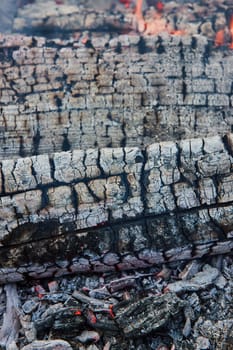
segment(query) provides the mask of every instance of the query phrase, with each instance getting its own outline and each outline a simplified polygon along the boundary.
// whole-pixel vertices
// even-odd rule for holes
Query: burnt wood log
[[[125,305],[121,308],[119,307],[116,311],[116,322],[118,326],[123,332],[126,337],[133,337],[144,336],[152,332],[157,330],[163,326],[167,323],[169,319],[177,317],[177,316],[185,305],[185,302],[178,298],[174,293],[168,293],[161,296],[153,296],[147,297],[135,302],[129,301],[129,305]]]
[[[19,9],[16,17],[12,26],[14,31],[26,34],[35,35],[40,35],[50,37],[68,37],[72,34],[82,33],[87,31],[91,32],[120,33],[129,32],[132,28],[131,24],[132,20],[132,16],[123,15],[121,11],[110,11],[113,6],[110,0],[109,2],[99,1],[93,3],[93,1],[77,1],[77,4],[71,1],[67,1],[56,6],[55,1],[46,1],[40,0],[23,7]]]
[[[224,57],[222,52],[210,45],[207,39],[201,36],[181,37],[162,35],[156,38],[124,35],[111,38],[103,34],[101,38],[93,36],[86,44],[74,39],[66,40],[59,39],[49,40],[44,37],[29,37],[19,35],[1,35],[0,48],[1,113],[0,118],[0,157],[6,159],[78,149],[132,146],[144,147],[154,142],[220,135],[230,132],[233,124],[232,100],[231,89],[233,69],[231,54]]]
[[[189,259],[205,255],[230,252],[233,246],[232,235],[233,214],[232,193],[232,167],[233,135],[229,134],[222,138],[218,136],[201,139],[193,139],[176,142],[162,142],[149,145],[144,151],[137,148],[111,148],[80,150],[21,158],[14,160],[3,160],[1,166],[2,187],[0,212],[1,248],[1,282],[21,280],[27,275],[36,278],[75,272],[106,271],[117,269],[129,269],[148,266],[178,259]]]
[[[104,301],[102,301],[102,311],[95,313],[95,322],[89,322],[88,311],[92,310],[92,300],[83,300],[84,295],[75,291],[73,297],[81,300],[81,306],[69,307],[63,307],[59,304],[54,305],[49,308],[36,320],[35,325],[38,332],[43,332],[47,329],[51,329],[54,335],[58,334],[66,339],[67,335],[78,330],[81,331],[85,327],[86,323],[90,324],[92,328],[117,335],[123,333],[126,338],[133,338],[148,335],[149,333],[158,331],[163,327],[167,327],[170,322],[174,322],[175,318],[179,315],[183,322],[182,311],[187,304],[173,293],[168,293],[161,295],[144,297],[139,300],[133,300],[125,301],[115,305],[112,309],[112,319],[109,314],[109,308],[104,305]],[[84,309],[81,316],[76,316],[74,310],[79,308]],[[98,303],[101,306],[101,300],[95,299]],[[87,304],[86,310],[83,306]]]
[[[96,272],[144,267],[180,259],[190,259],[207,255],[231,252],[233,244],[233,186],[232,163],[233,147],[232,124],[232,56],[215,48],[207,39],[199,35],[178,37],[165,34],[155,38],[135,35],[109,36],[88,35],[84,40],[63,37],[51,39],[44,37],[1,34],[0,41],[0,152],[1,159],[0,194],[0,283],[21,281],[27,278],[39,278],[77,272]]]

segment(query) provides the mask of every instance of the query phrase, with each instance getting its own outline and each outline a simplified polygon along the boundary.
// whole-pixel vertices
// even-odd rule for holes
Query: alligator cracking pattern
[[[1,194],[0,201],[1,263],[0,281],[23,280],[25,276],[38,277],[83,271],[106,271],[114,269],[127,269],[147,266],[177,259],[189,259],[214,254],[230,252],[233,247],[233,188],[233,133],[223,137],[217,136],[212,137],[155,143],[148,146],[144,151],[135,147],[76,150],[1,161]]]

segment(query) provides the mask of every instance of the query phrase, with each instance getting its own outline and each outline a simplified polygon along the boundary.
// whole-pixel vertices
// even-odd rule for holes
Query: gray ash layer
[[[18,285],[18,295],[15,284],[1,290],[1,297],[2,303],[1,314],[5,311],[6,295],[8,305],[17,305],[18,334],[14,336],[15,324],[11,329],[11,345],[13,349],[55,349],[58,345],[65,349],[100,350],[105,349],[120,350],[133,349],[138,350],[181,349],[199,350],[203,349],[222,350],[231,348],[233,320],[232,298],[233,286],[232,282],[233,272],[233,262],[231,257],[220,256],[215,258],[189,262],[184,262],[168,264],[151,269],[134,271],[126,274],[121,272],[111,273],[106,273],[102,275],[78,276],[70,278],[48,279],[37,283],[33,281]],[[0,331],[1,341],[3,339]]]

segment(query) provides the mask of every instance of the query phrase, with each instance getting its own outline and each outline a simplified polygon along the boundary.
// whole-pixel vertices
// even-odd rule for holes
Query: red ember
[[[127,9],[130,5],[131,3],[131,0],[119,0],[120,3],[124,4]]]
[[[139,32],[143,32],[147,35],[157,35],[161,33],[162,32],[167,32],[173,35],[183,35],[184,31],[179,30],[175,30],[171,26],[163,16],[162,13],[164,9],[164,4],[160,1],[156,1],[155,5],[156,11],[154,11],[153,18],[150,19],[152,20],[145,20],[143,16],[143,12],[142,10],[143,4],[143,0],[137,0],[136,2],[135,15],[137,24],[137,28]]]
[[[82,311],[80,310],[76,310],[74,313],[75,316],[81,316],[82,315]]]
[[[226,45],[227,44],[226,31],[225,29],[222,29],[218,31],[215,36],[215,45],[218,46]],[[228,31],[230,38],[229,48],[232,49],[233,49],[233,14],[231,14],[228,26]]]
[[[87,315],[87,317],[89,321],[91,324],[95,324],[97,321],[97,319],[93,311],[92,310],[88,310]]]
[[[161,1],[157,1],[156,5],[155,5],[157,10],[159,11],[163,11],[164,7],[164,5]]]
[[[225,39],[225,34],[223,29],[221,30],[220,30],[216,33],[215,40],[215,45],[218,46],[224,45]]]
[[[114,319],[115,315],[113,311],[113,306],[112,303],[109,307],[109,314],[112,319],[113,317]]]
[[[36,285],[34,288],[34,290],[37,294],[38,298],[41,299],[46,293],[45,289],[40,285]]]

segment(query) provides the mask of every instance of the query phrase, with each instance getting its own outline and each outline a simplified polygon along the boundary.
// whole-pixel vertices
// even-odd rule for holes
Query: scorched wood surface
[[[233,122],[232,97],[233,56],[217,49],[203,36],[186,36],[182,37],[163,35],[159,37],[141,37],[137,35],[120,35],[111,39],[108,35],[104,34],[99,37],[93,37],[84,44],[81,40],[46,39],[42,37],[28,37],[20,35],[2,35],[0,42],[1,123],[0,134],[0,156],[7,159],[39,154],[79,149],[128,146],[145,146],[156,141],[178,140],[186,138],[203,137],[231,132]]]
[[[233,184],[232,163],[233,148],[232,123],[232,88],[233,62],[228,50],[216,49],[204,36],[171,36],[167,34],[155,37],[141,37],[137,35],[122,35],[111,37],[106,33],[100,36],[86,37],[82,40],[25,36],[19,34],[1,35],[0,42],[0,153],[1,157],[0,190],[0,283],[20,281],[27,277],[37,278],[77,272],[96,272],[143,267],[179,259],[190,259],[208,254],[230,253],[233,245]]]
[[[188,259],[205,255],[223,253],[231,251],[233,245],[232,236],[233,210],[232,199],[232,168],[233,138],[231,133],[223,138],[219,136],[186,140],[175,143],[171,141],[151,144],[143,151],[136,147],[78,150],[20,158],[16,160],[3,160],[1,168],[2,188],[0,213],[2,282],[23,279],[26,273],[33,277],[44,277],[49,274],[77,272],[104,271],[115,269],[130,269],[178,259]]]

